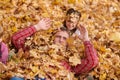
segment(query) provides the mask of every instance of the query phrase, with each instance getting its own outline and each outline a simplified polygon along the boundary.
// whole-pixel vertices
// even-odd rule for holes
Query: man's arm
[[[19,31],[12,36],[12,42],[17,49],[19,50],[21,47],[24,51],[25,48],[24,46],[25,40],[26,38],[30,36],[36,32],[36,30],[34,26],[29,26],[31,27],[28,27],[24,29]]]
[[[86,41],[84,42],[85,50],[85,58],[81,60],[81,64],[77,64],[76,66],[70,66],[70,64],[68,62],[64,61],[62,63],[63,66],[68,70],[73,72],[77,75],[88,72],[89,71],[93,69],[98,63],[98,59],[96,51],[93,46],[90,42],[91,41]]]
[[[67,69],[73,72],[75,72],[75,74],[79,74],[87,72],[94,68],[98,63],[98,59],[96,51],[93,46],[90,42],[88,35],[88,33],[87,29],[83,26],[79,25],[78,28],[80,31],[81,35],[79,35],[79,38],[83,41],[85,48],[85,58],[81,60],[81,64],[78,64],[78,65],[74,67],[70,66],[67,62],[63,62],[63,64],[62,65]]]
[[[85,41],[84,44],[85,48],[85,52],[86,58],[85,58],[81,60],[81,64],[79,64],[71,69],[73,70],[72,71],[76,73],[74,74],[79,74],[88,72],[89,71],[95,67],[98,63],[98,59],[96,51],[93,46],[90,42],[91,41]]]
[[[12,36],[12,42],[17,49],[23,48],[21,49],[25,50],[24,43],[25,43],[25,39],[33,34],[37,31],[42,30],[47,30],[49,27],[50,29],[51,21],[49,18],[44,18],[40,20],[36,25],[28,27],[20,31],[19,31]]]

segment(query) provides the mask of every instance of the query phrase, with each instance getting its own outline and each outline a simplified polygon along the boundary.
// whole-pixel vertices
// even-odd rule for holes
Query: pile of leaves
[[[86,75],[90,75],[94,77],[94,79],[101,80],[119,80],[120,78],[120,1],[118,0],[1,0],[0,3],[0,31],[4,34],[3,36],[3,40],[9,47],[9,51],[12,56],[8,62],[7,65],[7,71],[3,73],[5,74],[0,74],[0,78],[3,79],[8,78],[12,76],[17,76],[29,78],[34,78],[34,76],[38,75],[41,77],[52,77],[52,79],[70,79],[74,80],[76,78],[72,75],[75,73],[70,73],[61,66],[60,65],[60,61],[63,59],[67,59],[65,60],[71,61],[71,65],[75,65],[78,63],[78,57],[79,59],[83,57],[84,49],[83,45],[82,45],[81,41],[77,40],[71,39],[68,40],[70,49],[66,52],[62,49],[62,46],[60,49],[55,45],[51,45],[52,41],[52,33],[55,29],[60,27],[65,18],[65,14],[66,12],[69,8],[73,8],[80,11],[82,15],[80,21],[80,23],[86,27],[87,27],[91,41],[96,49],[98,53],[99,59],[99,65],[87,74],[81,75],[80,78],[82,80]],[[46,17],[48,17],[53,20],[53,24],[50,29],[44,32],[44,31],[39,32],[30,37],[26,40],[26,45],[30,45],[30,51],[25,53],[28,55],[24,55],[24,53],[21,49],[16,55],[14,51],[14,48],[10,47],[12,46],[11,41],[10,39],[13,34],[19,30],[29,26],[32,25],[36,24],[40,19]],[[77,57],[75,56],[79,56],[72,62],[73,57]],[[74,44],[70,44],[73,40]],[[57,47],[57,49],[54,48]]]

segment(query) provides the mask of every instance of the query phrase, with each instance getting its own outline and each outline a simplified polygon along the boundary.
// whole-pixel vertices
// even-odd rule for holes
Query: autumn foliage
[[[7,66],[6,72],[1,73],[0,76],[1,79],[4,80],[16,75],[16,76],[23,77],[31,79],[38,74],[41,77],[45,77],[47,78],[48,76],[52,78],[52,80],[79,80],[72,75],[75,73],[71,73],[66,70],[61,66],[59,62],[63,59],[65,59],[70,62],[71,65],[75,65],[79,63],[79,59],[84,57],[83,52],[84,54],[84,49],[83,45],[80,40],[71,38],[68,40],[69,46],[69,48],[66,53],[63,48],[59,46],[53,45],[52,46],[53,34],[54,30],[60,27],[61,27],[63,21],[64,21],[66,12],[69,8],[73,8],[81,12],[81,16],[80,23],[81,24],[87,27],[91,41],[96,49],[98,53],[99,58],[99,62],[98,66],[88,73],[85,74],[80,76],[80,79],[83,80],[84,77],[89,74],[95,78],[95,80],[120,80],[120,1],[118,0],[0,0],[0,32],[4,34],[2,38],[3,38],[3,41],[7,44],[9,48],[9,52],[10,56],[6,66]],[[30,51],[23,52],[22,50],[19,50],[17,54],[15,54],[15,49],[11,43],[11,36],[16,32],[19,30],[29,26],[32,25],[36,24],[40,19],[45,17],[50,17],[48,18],[52,19],[53,23],[50,29],[46,31],[41,31],[36,33],[32,36],[27,38],[26,41],[25,45],[29,47]],[[70,44],[73,43],[75,44]]]

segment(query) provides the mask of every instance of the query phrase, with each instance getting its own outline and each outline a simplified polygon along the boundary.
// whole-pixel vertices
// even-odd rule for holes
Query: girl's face
[[[79,20],[79,15],[78,15],[74,13],[73,13],[69,15],[68,15],[66,19],[66,27],[69,29],[67,30],[72,30],[76,28]]]

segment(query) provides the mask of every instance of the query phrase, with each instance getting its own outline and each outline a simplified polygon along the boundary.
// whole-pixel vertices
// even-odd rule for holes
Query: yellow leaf
[[[81,2],[83,0],[78,0],[78,2]]]
[[[18,29],[14,26],[14,27],[11,28],[11,29],[14,34],[15,31],[16,33]]]
[[[120,70],[119,70],[115,72],[118,73],[116,74],[120,75]]]
[[[101,74],[99,79],[101,80],[105,80],[106,78],[106,73],[102,74]]]
[[[46,18],[51,16],[46,12],[47,13],[42,13],[42,17],[45,17]]]
[[[0,73],[4,72],[7,68],[6,65],[0,62]]]
[[[74,78],[74,74],[71,72],[69,72],[67,76],[68,80],[76,80]]]
[[[57,5],[61,3],[61,0],[55,0],[51,3],[54,5]]]
[[[57,70],[56,69],[52,69],[50,72],[53,74],[57,73]]]
[[[69,5],[70,4],[74,4],[75,2],[75,0],[68,0]]]
[[[83,13],[81,17],[81,20],[87,19],[88,17],[89,16],[85,13]]]
[[[74,39],[71,37],[68,39],[67,40],[68,45],[73,45]]]
[[[48,52],[50,54],[54,53],[54,49],[49,49]]]
[[[100,49],[101,50],[99,51],[106,52],[106,48],[104,46],[100,46],[99,50]]]
[[[34,66],[31,68],[34,73],[36,73],[38,71],[38,67]]]
[[[20,48],[17,54],[17,56],[20,60],[21,59],[24,53],[22,48]]]
[[[3,31],[3,28],[0,26],[0,33],[4,32]]]
[[[115,11],[113,14],[113,16],[120,16],[120,11]]]
[[[80,59],[76,56],[73,56],[69,58],[69,62],[73,64],[72,65],[76,66],[76,65],[81,63]]]
[[[38,58],[40,57],[38,56],[36,51],[35,50],[31,50],[29,51],[30,53],[30,57],[33,57],[37,59]]]
[[[120,32],[114,32],[116,33],[111,33],[109,37],[109,39],[115,41],[116,42],[120,42]]]
[[[32,72],[29,73],[30,77],[34,77],[34,73]]]

